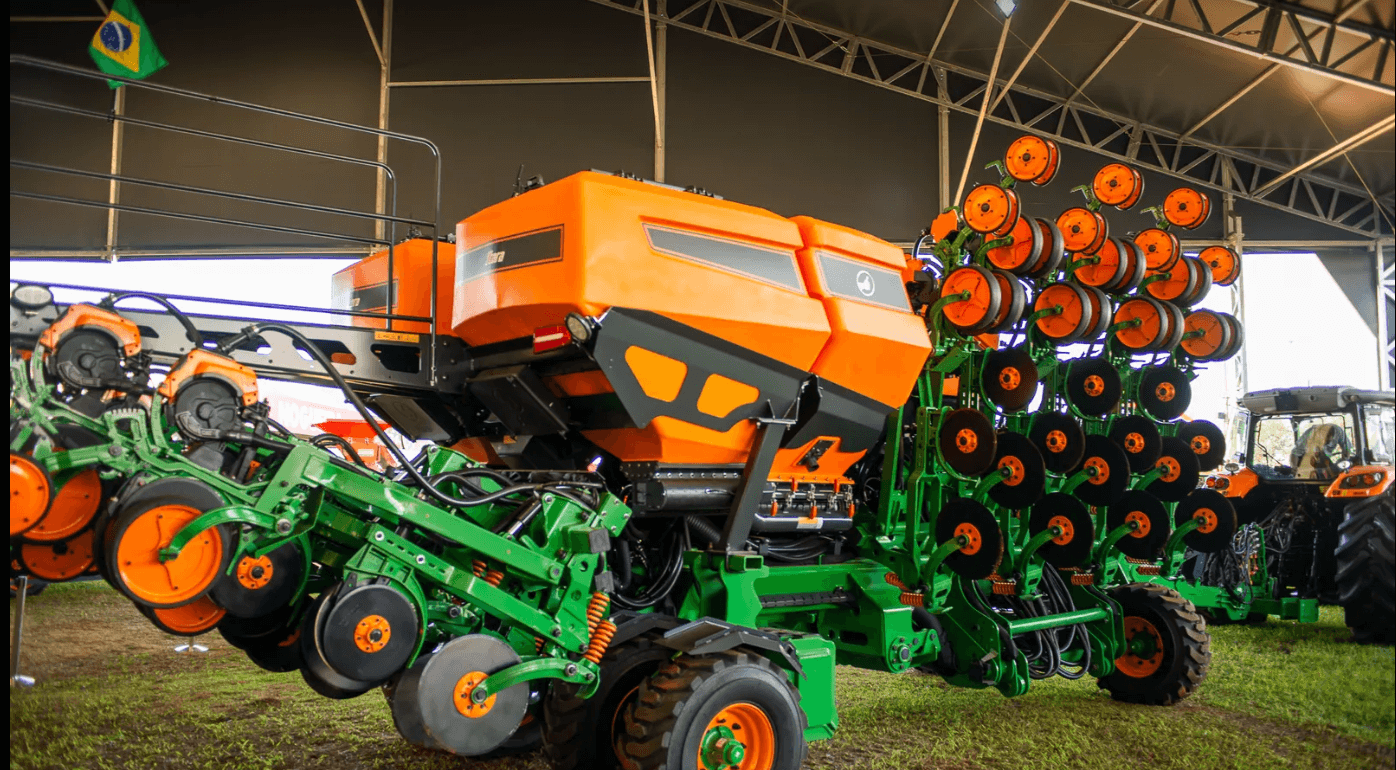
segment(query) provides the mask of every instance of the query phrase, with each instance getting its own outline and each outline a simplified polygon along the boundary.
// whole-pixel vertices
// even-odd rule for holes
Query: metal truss
[[[999,99],[985,118],[992,122],[1049,136],[1061,143],[1296,215],[1370,239],[1391,236],[1396,206],[1390,194],[1376,198],[1364,188],[1305,173],[1292,174],[1293,168],[1248,152],[1212,144],[1081,103],[1079,92],[1069,98],[1012,83],[1005,91],[1000,78],[994,84]],[[937,60],[933,54],[903,49],[812,22],[743,0],[669,0],[666,24],[847,77],[961,112],[977,115],[989,83],[987,74]],[[639,0],[590,0],[601,5],[643,16]],[[1154,7],[1175,5],[1172,0]]]
[[[1393,311],[1396,310],[1396,262],[1387,258],[1385,245],[1379,242],[1375,247],[1374,263],[1377,282],[1377,290],[1378,346],[1380,374],[1379,387],[1384,390],[1390,390],[1396,382],[1396,340],[1392,336]]]
[[[1171,0],[1142,10],[1147,0],[1071,0],[1076,3],[1239,52],[1331,77],[1391,95],[1396,94],[1396,84],[1388,67],[1396,34],[1391,30],[1351,21],[1350,16],[1369,0],[1357,0],[1337,14],[1329,14],[1285,0]]]

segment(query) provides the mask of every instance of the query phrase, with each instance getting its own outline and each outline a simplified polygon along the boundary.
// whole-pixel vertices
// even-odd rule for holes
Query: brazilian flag
[[[167,62],[160,53],[141,15],[131,0],[115,0],[111,10],[92,39],[90,53],[98,68],[106,74],[130,78],[142,79],[167,66]],[[109,81],[112,88],[121,87],[121,82]]]

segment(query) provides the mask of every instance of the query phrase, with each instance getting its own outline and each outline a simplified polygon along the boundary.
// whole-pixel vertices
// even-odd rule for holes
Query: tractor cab
[[[1389,393],[1340,387],[1278,389],[1249,394],[1241,399],[1248,428],[1244,466],[1264,482],[1319,484],[1326,486],[1352,468],[1392,464],[1393,450],[1393,396]]]

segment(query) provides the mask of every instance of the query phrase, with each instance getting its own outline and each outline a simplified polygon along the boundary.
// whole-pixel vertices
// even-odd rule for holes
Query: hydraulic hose
[[[162,306],[179,321],[186,331],[187,337],[196,348],[202,348],[204,343],[203,338],[201,334],[187,316],[170,302],[162,297],[152,294],[141,292],[124,292],[124,293],[112,295],[102,300],[99,305],[107,309],[113,309],[117,302],[130,298],[140,298],[154,302]]]

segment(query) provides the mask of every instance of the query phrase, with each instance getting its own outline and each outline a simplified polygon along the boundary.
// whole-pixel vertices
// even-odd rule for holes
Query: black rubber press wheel
[[[1115,661],[1116,671],[1097,681],[1115,700],[1148,705],[1171,705],[1189,696],[1206,678],[1211,659],[1210,640],[1205,623],[1193,604],[1174,590],[1152,583],[1133,583],[1110,590],[1111,598],[1120,604],[1124,616],[1125,652]]]

